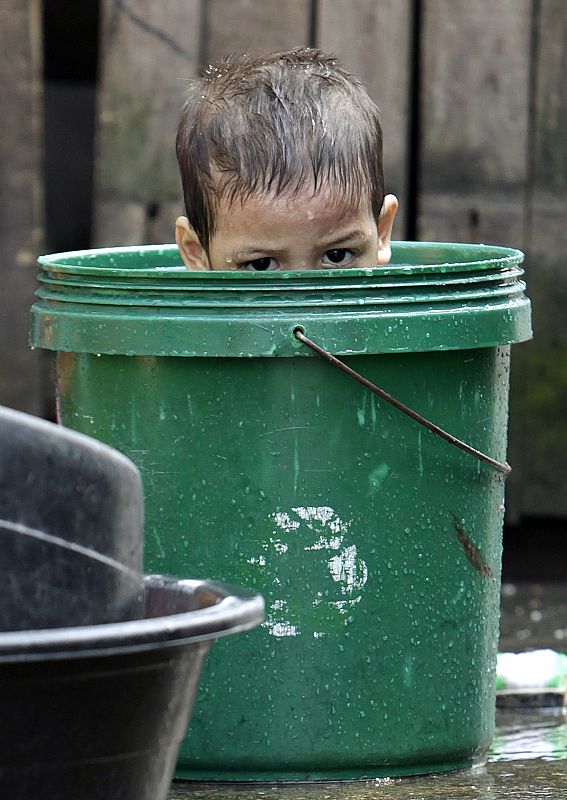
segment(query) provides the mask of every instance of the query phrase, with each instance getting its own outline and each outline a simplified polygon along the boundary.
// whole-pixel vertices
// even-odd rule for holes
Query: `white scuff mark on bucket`
[[[161,539],[158,533],[154,530],[153,534],[154,536],[154,541],[157,546],[158,552],[158,558],[165,559],[167,554]]]
[[[357,415],[358,423],[361,428],[365,427],[366,421],[366,412],[367,398],[367,394],[363,394],[362,407],[357,410]]]
[[[349,612],[352,609],[359,603],[361,599],[361,595],[359,595],[351,599],[345,600],[330,601],[329,605],[332,606],[338,610],[340,614],[346,616]]]
[[[288,623],[276,623],[272,624],[268,623],[264,623],[265,627],[267,627],[272,635],[278,638],[285,637],[294,637],[298,635],[297,627],[295,625]]]
[[[266,558],[262,555],[257,558],[254,557],[247,559],[247,563],[252,565],[257,564],[260,566],[265,566],[266,564]]]
[[[403,677],[404,685],[409,689],[414,688],[415,658],[411,653],[404,659],[403,670]]]
[[[357,549],[354,544],[343,549],[340,554],[332,557],[328,563],[333,579],[341,584],[341,590],[343,594],[352,594],[355,589],[361,589],[366,584],[368,575],[367,566],[365,562],[357,558]]]
[[[293,481],[294,489],[294,495],[296,495],[299,483],[300,462],[299,459],[299,445],[297,433],[294,433],[294,477]]]
[[[286,532],[289,532],[300,527],[301,522],[297,520],[292,520],[288,514],[284,512],[275,512],[272,516],[276,524],[276,526]]]
[[[327,506],[318,507],[312,506],[307,507],[295,507],[291,510],[302,520],[307,521],[311,521],[315,520],[320,522],[325,526],[331,520],[336,517],[334,510]]]
[[[270,634],[278,638],[287,637],[294,637],[298,635],[298,630],[296,625],[290,622],[285,620],[285,616],[288,603],[283,599],[276,599],[269,605],[267,617],[262,626],[266,628]],[[274,612],[283,612],[284,620],[281,619],[282,614],[280,614],[278,619],[274,619]]]
[[[131,445],[137,444],[137,423],[135,403],[132,399],[131,403],[130,426]]]
[[[384,463],[380,463],[369,473],[369,490],[371,494],[373,494],[380,490],[383,484],[390,474],[390,468],[388,464]]]
[[[339,536],[328,539],[328,538],[321,536],[312,546],[307,546],[303,549],[306,551],[321,550],[338,550],[340,547],[344,537]]]
[[[319,639],[338,632],[353,621],[353,612],[363,599],[363,589],[368,580],[368,566],[360,556],[351,531],[352,521],[342,519],[331,506],[294,506],[289,512],[279,510],[268,515],[273,528],[261,542],[254,544],[263,554],[259,556],[253,552],[244,557],[250,568],[257,570],[256,579],[266,598],[266,617],[263,628],[276,638],[295,637],[304,634]]]

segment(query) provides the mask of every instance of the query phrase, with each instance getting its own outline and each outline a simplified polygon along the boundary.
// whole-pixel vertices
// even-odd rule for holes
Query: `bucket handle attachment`
[[[505,462],[500,462],[462,441],[425,418],[376,385],[306,336],[301,327],[296,327],[293,332],[296,339],[308,347],[329,363],[338,368],[356,380],[382,399],[426,428],[436,435],[476,458],[487,463],[505,475],[511,473],[511,466]]]

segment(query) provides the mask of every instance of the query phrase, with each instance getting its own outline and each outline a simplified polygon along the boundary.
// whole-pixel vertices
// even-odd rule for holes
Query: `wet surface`
[[[524,583],[503,583],[502,594],[499,650],[516,652],[544,648],[567,652],[567,587],[565,583],[548,583],[544,584]]]
[[[230,800],[269,800],[276,797],[282,800],[529,800],[533,798],[552,798],[559,800],[567,799],[567,717],[562,709],[540,709],[520,712],[502,711],[497,716],[497,731],[488,763],[470,770],[425,777],[398,779],[386,779],[366,782],[322,783],[292,786],[210,785],[175,782],[170,795],[171,800]]]
[[[516,710],[508,709],[498,711],[496,733],[487,763],[474,769],[441,775],[362,782],[322,783],[287,786],[253,785],[218,785],[175,782],[170,793],[170,800],[277,800],[531,800],[539,798],[567,799],[567,714],[565,708],[524,708]],[[500,651],[518,651],[548,647],[567,652],[567,589],[561,584],[505,584],[503,588]]]

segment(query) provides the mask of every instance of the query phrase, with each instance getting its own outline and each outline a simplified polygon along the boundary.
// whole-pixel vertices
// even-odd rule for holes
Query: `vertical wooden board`
[[[479,241],[522,247],[524,240],[524,208],[527,161],[529,72],[531,0],[501,0],[497,3],[488,3],[484,0],[423,0],[421,123],[422,139],[418,228],[420,238],[426,240]]]
[[[178,118],[183,101],[186,81],[197,74],[201,31],[201,3],[197,0],[103,0],[102,6],[100,83],[97,119],[97,150],[95,184],[95,244],[100,246],[173,241],[174,219],[182,209],[182,193],[175,155],[175,136]]]
[[[411,24],[412,20],[410,0],[383,0],[379,4],[372,0],[318,0],[316,45],[338,56],[344,65],[364,82],[372,98],[380,108],[383,131],[384,168],[386,191],[396,194],[400,202],[394,233],[395,238],[404,238],[405,204],[407,182],[409,86]]]
[[[263,52],[308,45],[310,34],[311,0],[229,0],[208,0],[206,7],[205,41],[203,50],[206,62],[212,63],[229,53],[250,52]]]
[[[537,5],[539,16],[536,21],[537,61],[533,66],[536,78],[535,87],[531,180],[528,209],[528,235],[527,282],[533,308],[534,341],[517,349],[513,367],[511,431],[521,469],[511,475],[512,499],[520,514],[526,516],[567,516],[567,326],[565,311],[567,307],[567,272],[565,260],[567,249],[567,61],[567,4],[562,0],[541,0]]]
[[[422,136],[418,227],[420,239],[483,242],[526,247],[525,207],[529,169],[530,105],[530,64],[532,24],[532,0],[503,0],[488,5],[484,0],[424,0],[421,57],[421,128]],[[519,519],[523,512],[522,494],[529,479],[523,407],[524,396],[522,370],[523,349],[531,345],[518,345],[513,348],[512,369],[511,416],[509,458],[514,468],[507,484],[507,511],[509,520]]]
[[[533,142],[533,163],[529,213],[531,249],[537,260],[533,268],[562,278],[565,274],[565,267],[560,265],[567,246],[567,86],[567,4],[561,0],[539,0],[538,40],[536,74],[535,115]]]
[[[40,141],[41,133],[41,102],[40,81],[41,53],[39,19],[40,9],[38,0],[4,0],[0,5],[0,104],[2,110],[2,135],[0,139],[0,265],[2,285],[0,315],[0,404],[35,414],[42,412],[41,382],[42,362],[40,353],[30,351],[28,345],[29,312],[36,283],[35,261],[43,237]]]

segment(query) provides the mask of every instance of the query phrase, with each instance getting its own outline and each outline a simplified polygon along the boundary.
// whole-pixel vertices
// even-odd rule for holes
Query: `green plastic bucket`
[[[57,384],[60,421],[124,451],[142,470],[146,499],[146,570],[185,576],[197,575],[247,585],[264,593],[267,609],[265,625],[235,641],[219,642],[208,663],[187,742],[178,760],[179,777],[212,780],[325,780],[404,775],[463,768],[483,759],[493,733],[505,474],[440,439],[316,355],[293,335],[296,328],[422,415],[497,460],[505,459],[510,344],[530,338],[530,308],[523,289],[520,251],[479,245],[396,243],[391,264],[376,269],[253,273],[184,271],[174,246],[93,250],[42,257],[38,302],[33,306],[32,344],[58,351]]]

